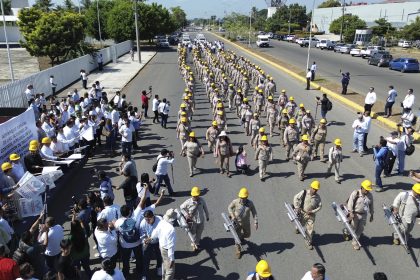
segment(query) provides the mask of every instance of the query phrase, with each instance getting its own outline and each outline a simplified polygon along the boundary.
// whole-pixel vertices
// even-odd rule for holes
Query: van
[[[256,43],[258,47],[269,47],[269,37],[266,35],[259,35],[258,34]]]

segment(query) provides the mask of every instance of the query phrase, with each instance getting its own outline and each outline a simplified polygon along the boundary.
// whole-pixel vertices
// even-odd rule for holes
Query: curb
[[[155,52],[151,57],[137,72],[125,83],[123,85],[121,88],[122,91],[132,80],[134,80],[134,79],[142,70],[143,69],[147,66],[152,59],[156,56],[157,52]]]
[[[224,38],[217,34],[210,32],[211,34],[224,41],[255,57],[286,73],[296,79],[302,82],[306,83],[306,79],[298,74],[290,70],[267,59],[249,50],[234,42],[232,42]],[[311,86],[332,97],[332,98],[357,111],[363,111],[364,107],[352,101],[351,101],[337,93],[314,82],[310,82]],[[394,130],[398,129],[397,123],[380,116],[377,116],[376,112],[372,111],[371,114],[373,117],[376,116],[376,120]],[[415,142],[420,142],[420,133],[414,132],[413,137]]]

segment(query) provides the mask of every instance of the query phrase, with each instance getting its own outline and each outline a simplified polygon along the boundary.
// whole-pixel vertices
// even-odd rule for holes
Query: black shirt
[[[78,275],[74,266],[73,265],[73,261],[70,255],[66,256],[63,256],[60,254],[57,264],[57,271],[63,274],[66,280],[67,279],[79,279]]]
[[[39,153],[34,153],[36,154],[28,153],[24,158],[24,163],[27,169],[30,173],[38,173],[42,172],[42,168],[38,168],[34,166],[44,166],[42,159]]]

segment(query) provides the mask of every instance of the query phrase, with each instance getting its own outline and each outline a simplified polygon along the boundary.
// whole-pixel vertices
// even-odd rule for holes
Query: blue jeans
[[[376,186],[382,188],[383,184],[382,186],[381,174],[384,169],[384,166],[379,165],[375,163],[375,182]]]
[[[141,277],[143,274],[143,263],[142,248],[141,243],[139,246],[132,248],[122,248],[121,246],[121,255],[123,266],[122,272],[126,278],[129,276],[129,272],[130,264],[129,259],[130,261],[131,252],[133,252],[136,260],[136,269],[137,275]]]
[[[323,111],[325,110],[321,110],[321,117],[324,119],[326,119],[326,116],[328,111],[327,110]]]
[[[364,133],[357,133],[355,130],[353,137],[353,150],[357,150],[360,154],[361,153],[365,150],[363,150],[363,145]]]
[[[173,191],[168,174],[164,175],[156,175],[157,177],[157,181],[154,186],[155,189],[154,194],[157,195],[158,195],[161,183],[164,181],[168,190],[169,194],[172,194],[173,192]]]
[[[162,265],[162,258],[159,246],[159,242],[155,244],[150,244],[143,246],[143,268],[144,274],[146,277],[150,277],[148,272],[149,270],[150,261],[151,261],[153,254],[155,255],[156,259],[156,266],[158,270]],[[149,279],[151,278],[146,278]]]
[[[398,151],[398,173],[403,173],[405,168],[405,155],[406,157],[405,151]]]
[[[166,115],[162,113],[161,116],[161,126],[165,128],[166,128],[167,123],[168,115]]]
[[[123,155],[124,153],[130,155],[131,155],[132,149],[132,142],[121,142],[122,150]]]

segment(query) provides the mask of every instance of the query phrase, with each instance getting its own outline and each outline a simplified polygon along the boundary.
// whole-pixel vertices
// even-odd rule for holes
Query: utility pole
[[[344,20],[345,4],[345,0],[343,0],[342,5],[342,17],[340,31],[340,42],[343,42],[343,30]]]
[[[291,9],[289,5],[289,13],[288,28],[288,33],[290,36],[291,30]]]
[[[251,47],[251,37],[252,21],[252,0],[251,1],[251,7],[250,11],[249,24],[249,35],[248,46]]]
[[[307,58],[307,62],[305,72],[306,72],[309,67],[310,52],[311,48],[312,38],[312,27],[313,23],[314,13],[315,0],[313,0],[313,3],[311,16],[310,29],[310,33],[308,49]]]
[[[11,81],[14,82],[14,76],[12,63],[11,59],[11,55],[9,46],[7,34],[6,27],[5,15],[3,3],[3,0],[0,0],[1,10],[2,14],[4,31],[5,37],[5,43],[6,41],[8,59],[10,75],[11,77]]]
[[[101,29],[100,19],[99,6],[99,0],[96,1],[97,7],[97,12],[98,26],[99,38],[100,42],[100,46],[102,49],[102,44]]]
[[[139,0],[134,0],[135,9],[134,9],[135,16],[135,20],[136,38],[136,42],[137,48],[138,60],[140,64],[141,62],[141,58],[140,41],[139,34],[138,17],[138,8],[137,1]]]

